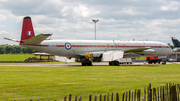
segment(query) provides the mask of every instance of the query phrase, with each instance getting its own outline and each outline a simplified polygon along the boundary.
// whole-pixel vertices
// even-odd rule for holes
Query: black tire
[[[114,61],[116,66],[119,66],[119,61]]]
[[[113,62],[112,60],[112,66],[116,65],[115,64],[114,60]]]
[[[85,65],[87,64],[82,62],[82,66],[87,66]]]
[[[148,62],[148,64],[152,64],[152,62]]]
[[[109,66],[112,66],[112,62],[113,61],[109,62]]]
[[[90,60],[89,63],[88,62],[87,66],[92,66],[92,62]]]

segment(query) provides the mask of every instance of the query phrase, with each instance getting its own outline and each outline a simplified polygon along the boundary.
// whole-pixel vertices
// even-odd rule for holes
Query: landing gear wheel
[[[112,66],[113,65],[112,61],[108,63],[110,64],[108,65]]]
[[[87,66],[92,66],[92,62],[90,60],[88,64],[87,62]]]
[[[119,64],[119,61],[110,61],[109,64],[111,66],[119,66],[120,62]]]
[[[85,65],[87,64],[82,62],[82,66],[87,66]]]
[[[92,66],[92,62],[88,60],[86,60],[82,62],[82,66]]]
[[[116,66],[119,66],[119,61],[114,61]]]

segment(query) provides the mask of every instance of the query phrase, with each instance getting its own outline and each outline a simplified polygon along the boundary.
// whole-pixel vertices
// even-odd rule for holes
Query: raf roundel
[[[68,50],[70,50],[72,46],[71,45],[71,44],[67,42],[66,44],[65,42],[65,48]]]

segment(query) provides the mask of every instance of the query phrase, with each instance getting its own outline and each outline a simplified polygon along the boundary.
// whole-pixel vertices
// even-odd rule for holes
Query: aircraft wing
[[[52,35],[53,34],[40,34],[35,36],[34,36],[29,39],[23,40],[24,43],[22,44],[39,44],[40,43],[48,37]]]
[[[123,58],[124,54],[124,53],[128,53],[143,54],[154,54],[155,52],[155,50],[154,50],[149,47],[146,47],[142,48],[132,49],[124,51],[119,50],[113,51],[102,51],[94,52],[78,53],[78,55],[82,56],[86,56],[84,55],[91,53],[92,55],[92,57],[101,57],[102,55],[101,61],[112,61],[117,60],[121,58]]]
[[[101,61],[113,61],[118,59],[123,58],[124,52],[122,51],[99,51],[97,52],[88,52],[91,53],[92,53],[92,57],[101,57],[102,55]],[[79,53],[78,55],[83,56],[84,56],[88,53]]]
[[[143,47],[145,48],[140,48],[132,49],[124,51],[126,53],[134,53],[139,54],[140,52],[140,55],[143,51],[151,49],[150,47]]]
[[[4,39],[16,42],[20,42],[20,40],[8,38],[4,38]]]

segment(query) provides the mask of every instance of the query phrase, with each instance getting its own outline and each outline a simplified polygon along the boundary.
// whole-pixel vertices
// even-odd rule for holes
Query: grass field
[[[32,54],[0,54],[0,61],[24,61],[26,59],[30,57],[36,57]]]
[[[89,94],[96,95],[110,93],[115,92],[113,93],[119,92],[121,97],[123,92],[128,90],[141,89],[151,83],[153,87],[157,87],[165,85],[167,83],[179,83],[180,71],[179,69],[180,65],[174,65],[156,65],[134,66],[91,66],[83,67],[85,66],[69,67],[12,67],[4,66],[0,67],[0,100],[5,101],[11,100],[15,100],[20,101],[33,99],[34,100],[42,100],[40,101],[48,100],[52,101],[53,100],[63,100],[64,97],[70,94],[75,95],[81,95],[83,100],[87,101]]]
[[[24,60],[29,58],[30,57],[35,57],[35,55],[31,54],[0,54],[0,61],[24,61]],[[47,57],[42,56],[42,59],[46,59],[49,57],[45,56]],[[36,58],[40,58],[40,56],[36,56]],[[53,58],[52,56],[51,58]]]

